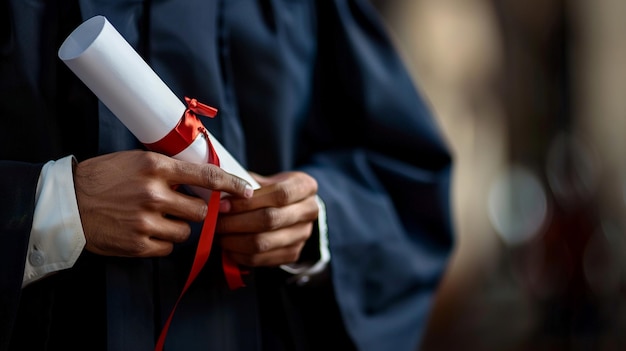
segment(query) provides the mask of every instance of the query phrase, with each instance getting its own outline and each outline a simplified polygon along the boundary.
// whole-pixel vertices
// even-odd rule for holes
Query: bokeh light
[[[513,165],[499,176],[491,187],[488,199],[489,217],[497,232],[507,245],[516,245],[530,240],[540,232],[548,217],[548,203],[546,193],[538,177],[524,167],[517,165]]]

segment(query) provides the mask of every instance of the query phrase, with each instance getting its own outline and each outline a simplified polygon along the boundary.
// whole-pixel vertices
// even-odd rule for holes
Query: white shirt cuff
[[[304,285],[309,282],[313,276],[324,271],[330,260],[330,253],[328,239],[328,230],[325,204],[319,196],[316,197],[319,209],[318,216],[319,240],[320,259],[312,265],[308,264],[297,264],[281,265],[280,268],[289,273],[295,275],[290,280],[299,285]]]
[[[60,270],[72,267],[80,255],[85,245],[85,238],[81,222],[76,199],[73,180],[73,156],[68,156],[57,161],[50,161],[44,165],[40,175],[36,193],[34,217],[30,237],[22,287]]]

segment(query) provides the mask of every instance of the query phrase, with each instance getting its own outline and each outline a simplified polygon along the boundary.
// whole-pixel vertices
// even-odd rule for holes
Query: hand
[[[229,193],[235,196],[251,196],[253,192],[251,186],[244,180],[228,173],[215,165],[190,163],[152,152],[135,150],[114,153],[89,159],[79,163],[74,170],[74,183],[79,211],[86,239],[86,249],[97,254],[109,256],[144,257],[165,256],[172,252],[174,244],[187,240],[191,232],[190,225],[185,221],[203,221],[207,212],[207,202],[201,198],[187,195],[175,190],[177,186],[183,184],[192,185]]]
[[[230,197],[223,197],[216,227],[217,236],[223,249],[236,263],[246,266],[276,266],[296,262],[306,241],[311,236],[313,221],[317,219],[319,208],[316,201],[317,183],[314,178],[303,172],[286,172],[267,177],[252,174],[262,187],[255,191],[253,197],[246,199]]]

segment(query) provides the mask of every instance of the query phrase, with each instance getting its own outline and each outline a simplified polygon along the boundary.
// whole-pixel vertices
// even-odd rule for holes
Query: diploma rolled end
[[[81,55],[96,39],[100,34],[108,21],[104,16],[99,15],[91,18],[84,22],[78,27],[67,37],[58,50],[58,55],[60,59],[64,61],[71,60]]]

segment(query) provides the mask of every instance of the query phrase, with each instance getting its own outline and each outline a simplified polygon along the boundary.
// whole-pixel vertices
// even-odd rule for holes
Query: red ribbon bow
[[[213,118],[217,113],[217,109],[201,103],[194,99],[185,97],[187,108],[177,125],[166,136],[154,143],[144,144],[149,150],[172,156],[184,151],[201,133],[205,139],[209,150],[208,163],[219,165],[219,158],[212,145],[207,131],[197,115],[201,115]],[[175,304],[160,334],[155,350],[163,350],[165,338],[175,311],[182,297],[205,265],[209,257],[212,245],[221,195],[219,191],[212,191],[208,204],[208,211],[201,232],[192,267],[184,287]],[[245,286],[238,266],[226,254],[222,252],[222,266],[229,287],[233,290]]]

